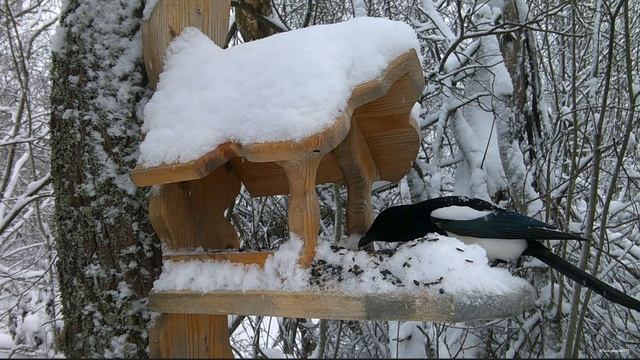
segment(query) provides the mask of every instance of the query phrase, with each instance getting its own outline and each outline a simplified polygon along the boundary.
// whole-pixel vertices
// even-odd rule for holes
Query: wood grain
[[[238,236],[235,229],[224,216],[225,210],[231,206],[240,190],[240,180],[230,166],[222,166],[202,179],[184,182],[162,185],[160,191],[150,196],[149,214],[153,226],[163,243],[171,249],[180,249],[200,247],[214,249],[239,248]]]
[[[150,353],[150,358],[224,358],[231,359],[233,356],[229,341],[227,315],[211,315],[176,313],[163,312],[149,329]]]
[[[535,292],[531,286],[500,295],[411,293],[376,293],[354,294],[331,291],[307,291],[295,292],[273,291],[219,291],[200,293],[184,291],[157,292],[151,293],[149,305],[152,311],[189,313],[194,312],[211,314],[264,315],[283,317],[353,320],[405,320],[447,322],[459,322],[483,319],[494,319],[514,316],[535,306]]]
[[[143,50],[143,59],[151,87],[156,88],[160,73],[163,71],[165,51],[170,42],[181,33],[185,27],[196,27],[211,39],[219,46],[223,46],[229,28],[230,0],[159,0],[154,9],[149,19],[143,22],[141,31]]]
[[[315,182],[317,169],[321,159],[320,156],[314,156],[303,160],[285,161],[277,163],[284,169],[287,178],[290,191],[288,209],[288,223],[289,231],[297,235],[304,240],[303,252],[300,257],[299,263],[304,267],[309,266],[314,258],[320,224],[320,215],[319,204],[315,188]]]
[[[158,193],[152,195],[150,199],[149,211],[152,224],[165,246],[175,249],[202,247],[211,249],[238,248],[239,242],[235,229],[224,217],[224,211],[232,205],[240,190],[240,180],[230,166],[221,166],[202,179],[184,182],[162,185]],[[157,358],[228,358],[233,356],[229,345],[227,315],[177,314],[163,313],[149,332],[151,356]],[[239,253],[234,260],[243,263],[253,261],[263,265],[267,255]],[[220,254],[218,258],[233,258],[233,254]],[[179,260],[181,256],[175,256],[171,260]]]
[[[357,121],[378,170],[380,179],[393,182],[398,181],[407,173],[416,157],[420,146],[420,130],[416,120],[410,118],[411,109],[420,96],[421,84],[416,82],[412,76],[406,74],[393,84],[386,95],[362,106],[353,113],[353,120]]]
[[[370,152],[366,142],[360,130],[359,122],[356,118],[352,122],[351,130],[346,138],[334,151],[344,174],[348,192],[346,218],[347,234],[363,234],[367,231],[373,220],[371,208],[371,188],[373,181],[379,180],[379,176],[375,162]]]

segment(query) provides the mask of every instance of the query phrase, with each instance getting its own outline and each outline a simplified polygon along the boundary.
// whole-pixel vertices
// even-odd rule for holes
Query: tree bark
[[[146,297],[160,266],[159,243],[151,228],[147,214],[148,191],[135,188],[128,175],[135,165],[138,145],[141,139],[140,101],[148,95],[142,62],[139,29],[144,3],[139,0],[115,1],[94,1],[68,0],[62,10],[57,48],[54,52],[52,69],[51,164],[56,203],[54,217],[58,261],[57,265],[65,324],[59,347],[69,358],[104,357],[146,357],[148,312],[146,306]]]
[[[271,1],[269,0],[238,0],[236,6],[236,16],[235,20],[239,30],[245,42],[247,42],[263,38],[271,35],[277,32],[273,26],[269,26],[267,22],[260,20],[272,16]]]

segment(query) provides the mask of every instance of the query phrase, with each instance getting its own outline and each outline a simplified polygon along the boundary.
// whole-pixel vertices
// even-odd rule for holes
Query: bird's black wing
[[[501,209],[495,209],[491,212],[478,218],[469,220],[462,220],[442,219],[432,216],[431,219],[438,227],[447,232],[462,236],[479,238],[512,239],[543,240],[547,239],[568,240],[586,240],[578,235],[560,231],[550,225],[532,218],[513,212]]]

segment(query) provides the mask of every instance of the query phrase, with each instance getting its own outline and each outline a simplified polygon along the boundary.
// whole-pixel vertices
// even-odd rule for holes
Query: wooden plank
[[[226,252],[206,253],[184,254],[179,254],[163,255],[163,260],[176,261],[228,261],[240,264],[250,265],[254,264],[263,267],[267,258],[273,254],[273,252],[261,252],[249,251],[247,252]]]
[[[230,0],[159,0],[154,9],[149,19],[143,22],[141,32],[143,48],[143,58],[151,86],[155,89],[160,74],[163,70],[165,51],[171,40],[178,36],[185,27],[196,27],[211,39],[219,46],[223,46],[229,28]]]
[[[315,255],[315,251],[320,224],[320,213],[319,204],[315,188],[315,182],[317,170],[320,160],[320,156],[315,156],[305,160],[289,161],[285,161],[277,163],[285,170],[290,190],[288,209],[288,223],[289,231],[294,233],[300,237],[304,242],[303,251],[298,262],[304,267],[308,267],[311,263]]]
[[[458,322],[485,319],[494,319],[514,316],[535,306],[535,291],[529,286],[513,292],[499,295],[408,293],[385,293],[349,294],[332,291],[300,292],[266,291],[219,291],[204,293],[181,291],[150,293],[149,306],[151,310],[161,312],[212,314],[261,315],[284,317],[353,320],[406,320],[448,322]]]
[[[343,171],[348,191],[346,219],[347,231],[348,234],[363,234],[367,231],[373,220],[371,205],[371,186],[374,180],[378,180],[379,176],[374,159],[369,151],[368,147],[359,127],[359,122],[354,119],[351,129],[347,137],[334,151],[334,152]]]
[[[397,96],[387,98],[401,101],[409,110],[419,95],[424,84],[424,80],[419,60],[415,51],[411,50],[393,60],[381,76],[366,82],[356,87],[340,115],[335,118],[332,126],[320,132],[299,141],[286,141],[244,145],[234,144],[222,144],[226,148],[221,152],[215,149],[198,160],[183,164],[170,164],[149,168],[138,167],[133,171],[133,178],[136,185],[140,186],[189,180],[204,176],[222,163],[234,157],[239,156],[253,162],[273,162],[293,160],[302,160],[311,155],[325,155],[341,143],[349,132],[352,113],[359,107],[385,95],[389,91],[397,91],[391,86],[400,79],[404,79],[402,85],[396,88],[403,93]],[[404,93],[413,87],[413,92],[409,94]],[[367,134],[363,126],[363,134]],[[395,121],[391,126],[396,127]]]
[[[226,143],[219,146],[214,150],[195,160],[185,163],[179,163],[168,165],[147,168],[138,165],[132,172],[132,180],[139,187],[201,179],[213,171],[233,158],[239,156],[237,144],[233,143]]]
[[[239,248],[238,236],[235,229],[224,216],[224,211],[233,204],[240,190],[240,179],[229,166],[221,166],[209,175],[199,180],[162,185],[160,192],[151,195],[149,209],[150,219],[155,230],[165,245],[172,249],[178,249],[202,247],[208,249],[216,249]]]
[[[227,315],[200,315],[180,313],[163,313],[156,319],[154,324],[149,328],[150,352],[151,358],[234,358],[229,342]]]

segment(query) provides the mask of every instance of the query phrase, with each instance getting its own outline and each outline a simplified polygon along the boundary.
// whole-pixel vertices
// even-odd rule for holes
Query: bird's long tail
[[[581,284],[590,288],[595,292],[605,298],[628,308],[640,311],[640,301],[637,300],[619,290],[614,288],[586,272],[581,270],[554,253],[549,249],[536,240],[527,241],[528,245],[523,255],[529,255],[537,258],[551,267],[573,280]]]

